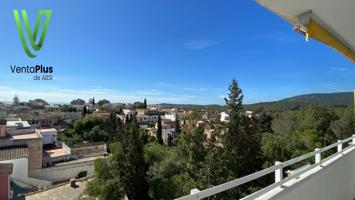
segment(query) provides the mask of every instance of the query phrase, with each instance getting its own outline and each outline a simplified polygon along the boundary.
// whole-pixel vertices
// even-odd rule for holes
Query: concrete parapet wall
[[[62,163],[59,165],[52,167],[30,170],[29,172],[29,176],[34,178],[41,179],[42,179],[55,182],[58,181],[68,180],[68,179],[77,177],[78,174],[83,171],[86,171],[88,176],[93,175],[94,173],[94,169],[93,165],[94,163],[94,159],[90,159],[88,160],[82,159],[82,161],[78,160],[65,163]]]

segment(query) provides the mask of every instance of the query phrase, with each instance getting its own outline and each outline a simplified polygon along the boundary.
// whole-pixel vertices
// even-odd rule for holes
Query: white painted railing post
[[[201,191],[195,188],[193,189],[191,189],[190,192],[191,195],[195,194],[200,192]],[[195,196],[195,199],[200,199],[198,196],[198,194],[196,198]]]
[[[355,143],[355,134],[353,134],[352,137],[352,144],[354,147]]]
[[[281,165],[280,164],[282,163],[278,161],[277,162],[276,160],[275,165],[279,165],[281,166],[276,170],[275,171],[275,183],[282,181],[283,177],[283,169]]]
[[[338,144],[337,149],[338,152],[342,152],[343,147],[342,142],[342,140],[338,140]]]
[[[315,163],[317,164],[321,163],[321,153],[319,152],[315,154]],[[315,152],[320,151],[318,150],[322,150],[319,148],[315,148]]]

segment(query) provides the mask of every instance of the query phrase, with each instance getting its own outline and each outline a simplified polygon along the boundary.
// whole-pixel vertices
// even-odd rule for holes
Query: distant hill
[[[272,102],[263,102],[254,104],[246,105],[247,109],[254,109],[258,107],[262,107],[271,110],[294,110],[299,109],[305,107],[309,105],[330,106],[347,107],[353,107],[354,101],[353,92],[342,92],[338,93],[320,93],[306,94],[292,97]]]
[[[245,105],[245,110],[255,110],[259,108],[263,108],[263,109],[272,111],[285,110],[297,110],[306,107],[310,105],[327,106],[346,107],[353,107],[354,101],[353,96],[353,92],[342,92],[338,93],[317,93],[300,95],[272,102],[262,102],[253,104],[249,104]],[[210,110],[223,111],[227,109],[225,105],[205,105],[183,104],[174,104],[162,103],[157,105],[164,108],[170,108],[201,109]]]
[[[353,106],[353,92],[342,92],[340,93],[321,93],[309,94],[301,95],[281,100],[281,101],[296,102],[300,102],[312,104],[327,105],[335,105]]]

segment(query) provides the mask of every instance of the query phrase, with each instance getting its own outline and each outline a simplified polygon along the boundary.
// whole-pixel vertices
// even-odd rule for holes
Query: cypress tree
[[[128,199],[132,200],[149,199],[148,193],[149,187],[146,176],[148,167],[144,159],[144,152],[143,143],[139,135],[139,126],[134,117],[132,119],[127,123],[126,123],[123,131],[124,133],[122,144],[124,154],[124,161],[120,161],[123,167],[120,171],[121,178],[124,185],[124,189],[127,195]]]
[[[174,123],[175,129],[175,133],[181,133],[180,122],[178,118],[177,114],[175,114],[175,125]]]
[[[84,104],[82,115],[82,117],[84,117],[85,118],[88,112],[87,108]]]
[[[156,134],[158,142],[158,143],[162,145],[163,144],[162,133],[162,128],[161,119],[160,115],[158,115],[157,130],[157,136]]]
[[[173,137],[170,133],[168,136],[168,145],[170,148],[173,144]]]
[[[147,102],[145,98],[144,101],[144,108],[147,109]]]

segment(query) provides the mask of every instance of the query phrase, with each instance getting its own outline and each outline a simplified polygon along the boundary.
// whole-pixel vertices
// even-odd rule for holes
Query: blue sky
[[[227,93],[228,86],[232,79],[236,78],[244,92],[246,103],[276,100],[304,93],[350,91],[355,89],[355,68],[351,62],[333,50],[313,40],[306,44],[302,36],[292,32],[292,26],[251,0],[118,0],[53,0],[49,1],[31,0],[4,0],[0,5],[0,101],[9,101],[16,94],[23,100],[43,98],[51,102],[67,102],[74,98],[82,98],[86,100],[94,96],[98,99],[106,98],[115,102],[132,102],[147,98],[149,103],[162,103],[224,104],[223,98]],[[13,9],[27,9],[32,25],[39,9],[52,9],[53,13],[44,45],[35,59],[28,58],[22,48],[12,13]],[[33,65],[40,64],[54,67],[54,81],[34,81],[31,74],[11,74],[10,65]]]

